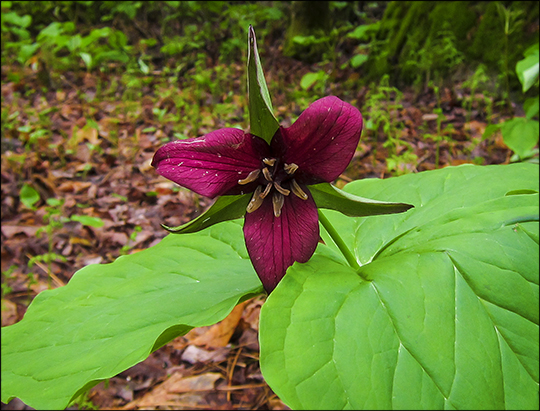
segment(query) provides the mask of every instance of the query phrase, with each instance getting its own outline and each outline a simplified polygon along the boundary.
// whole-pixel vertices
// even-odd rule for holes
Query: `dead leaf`
[[[454,166],[458,166],[464,164],[473,164],[475,163],[471,160],[465,159],[452,159],[450,163],[450,165]]]
[[[422,120],[426,121],[430,121],[437,120],[438,116],[438,114],[434,113],[427,113],[422,116]]]
[[[182,354],[181,359],[191,364],[200,363],[213,362],[217,363],[225,361],[229,352],[230,352],[230,348],[220,347],[213,350],[208,350],[198,347],[194,345],[189,345]]]
[[[147,409],[167,405],[172,405],[180,401],[184,404],[190,404],[197,408],[196,406],[201,404],[208,404],[202,394],[192,394],[199,392],[205,392],[214,390],[216,381],[224,376],[218,373],[207,373],[195,376],[185,377],[182,374],[178,373],[173,375],[141,398],[126,405],[121,409],[131,409],[135,407]],[[186,395],[178,395],[182,393],[190,393]]]
[[[88,255],[83,258],[82,261],[84,265],[99,264],[103,261],[103,257],[98,255]]]
[[[259,329],[259,323],[260,311],[266,297],[260,296],[247,301],[247,304],[244,310],[242,318],[244,322],[246,322],[253,330],[258,331]]]
[[[19,233],[23,233],[29,237],[35,237],[36,233],[39,228],[34,226],[11,225],[2,224],[1,228],[1,232],[8,238],[10,238]]]
[[[17,308],[16,304],[11,301],[6,299],[1,299],[1,323],[2,327],[10,325],[16,322],[17,318]]]
[[[464,130],[469,131],[472,137],[478,136],[482,136],[488,124],[474,120],[464,124]]]
[[[191,344],[202,346],[208,348],[212,348],[225,347],[228,343],[235,330],[242,315],[244,308],[247,303],[247,301],[237,305],[225,319],[209,328],[205,333],[192,340],[191,339]]]
[[[66,96],[66,95],[65,91],[61,90],[57,90],[56,94],[56,98],[58,102],[63,102],[65,100]]]
[[[85,140],[92,144],[93,146],[99,145],[100,141],[98,135],[98,130],[92,127],[86,126],[84,126],[84,127],[76,131],[76,141],[79,143]]]
[[[92,242],[86,239],[78,237],[70,237],[69,240],[69,244],[80,244],[86,246],[92,246]]]
[[[200,375],[189,377],[184,378],[174,382],[167,385],[169,392],[175,392],[180,393],[187,392],[200,391],[204,391],[213,390],[215,387],[215,383],[219,378],[223,378],[222,374],[216,373],[206,373]]]
[[[238,342],[240,346],[245,347],[248,349],[256,352],[259,351],[259,345],[258,334],[255,330],[251,328],[246,328],[243,332]]]
[[[92,185],[92,182],[69,181],[68,181],[64,181],[57,189],[58,191],[65,192],[72,192],[77,193],[82,191],[86,189]]]

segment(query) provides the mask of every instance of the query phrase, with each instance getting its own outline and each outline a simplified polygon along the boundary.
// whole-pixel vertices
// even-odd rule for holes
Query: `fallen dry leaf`
[[[477,136],[481,137],[485,131],[487,125],[485,122],[481,122],[474,120],[464,124],[464,130],[470,132],[472,138],[473,137]]]
[[[427,113],[422,115],[422,120],[426,121],[430,121],[437,120],[438,116],[438,114],[434,113]]]
[[[16,304],[11,301],[6,299],[1,299],[1,325],[2,327],[13,324],[17,318],[17,308]]]
[[[216,373],[207,373],[195,376],[185,377],[180,373],[176,373],[139,399],[127,404],[121,409],[132,409],[136,407],[146,409],[162,406],[175,404],[185,406],[192,406],[198,409],[197,405],[210,405],[204,398],[204,394],[209,391],[214,390],[215,384],[218,379],[223,378],[222,374]],[[202,394],[193,394],[198,392],[202,392]],[[188,394],[181,395],[184,393],[190,393]]]
[[[91,182],[77,181],[65,181],[58,186],[57,190],[63,192],[72,192],[77,193],[82,191],[91,186],[92,184]]]
[[[189,345],[182,354],[181,359],[191,364],[210,362],[214,362],[217,363],[225,361],[230,350],[229,348],[221,347],[212,350],[208,350],[203,348],[198,347],[194,345]]]
[[[225,347],[229,342],[242,316],[243,311],[248,302],[247,300],[244,303],[238,304],[224,320],[212,326],[210,326],[208,330],[190,341],[192,344],[209,348],[214,348]]]
[[[33,226],[11,225],[2,224],[1,228],[1,232],[8,238],[12,237],[16,234],[23,233],[29,237],[34,237],[39,227]]]

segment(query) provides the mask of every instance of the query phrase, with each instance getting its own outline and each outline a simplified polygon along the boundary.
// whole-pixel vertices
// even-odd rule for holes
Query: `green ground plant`
[[[62,227],[67,220],[62,217],[62,206],[64,201],[53,198],[50,198],[45,202],[49,205],[45,207],[46,214],[42,217],[46,225],[38,229],[36,233],[38,237],[43,234],[45,234],[47,239],[48,249],[46,253],[41,254],[31,257],[28,262],[28,267],[31,268],[38,262],[46,263],[47,267],[47,273],[49,289],[52,286],[51,281],[52,266],[51,265],[53,261],[58,261],[65,262],[66,258],[54,251],[55,232]]]
[[[436,96],[437,102],[437,107],[433,109],[433,113],[437,115],[436,122],[436,134],[431,134],[427,133],[423,135],[423,139],[430,139],[436,143],[435,152],[435,169],[439,168],[440,146],[440,141],[445,141],[452,142],[452,133],[454,130],[453,124],[447,124],[443,129],[442,124],[443,122],[447,121],[447,117],[444,115],[443,110],[440,105],[440,91],[439,87],[434,85],[431,81],[430,85],[434,92]]]
[[[500,62],[501,70],[501,74],[504,84],[503,97],[506,102],[509,102],[510,98],[510,76],[512,75],[512,71],[509,65],[509,38],[512,33],[523,28],[522,10],[512,8],[511,6],[507,8],[501,2],[497,1],[496,3],[498,12],[501,19],[504,36],[504,48]]]
[[[37,263],[45,263],[47,267],[47,271],[49,287],[51,287],[51,275],[52,269],[51,265],[53,261],[66,262],[66,258],[62,255],[55,252],[55,240],[58,231],[63,228],[65,224],[71,221],[80,223],[83,225],[94,227],[101,227],[104,223],[101,218],[74,214],[66,218],[63,207],[65,199],[49,198],[46,200],[45,213],[42,220],[47,224],[36,230],[36,236],[39,237],[44,234],[47,240],[48,252],[30,257],[27,267],[31,268]],[[40,194],[30,185],[24,184],[20,192],[20,199],[25,207],[32,210],[36,210],[36,205],[40,200]]]
[[[489,125],[491,124],[493,114],[494,102],[496,97],[495,93],[498,88],[498,86],[488,74],[486,66],[480,63],[474,72],[474,73],[461,84],[464,89],[468,89],[468,94],[463,97],[463,106],[466,111],[466,122],[471,121],[471,116],[473,109],[484,110],[486,114],[486,119]]]
[[[452,30],[451,31],[446,23],[437,33],[434,37],[428,37],[422,47],[411,47],[404,64],[403,71],[404,75],[409,75],[415,78],[413,84],[420,88],[421,87],[427,90],[431,81],[441,84],[445,78],[449,78],[449,73],[455,72],[464,60],[464,55],[456,48],[456,38]]]
[[[18,267],[15,265],[11,265],[7,270],[3,271],[2,272],[1,292],[2,302],[5,295],[10,293],[12,290],[11,285],[10,287],[8,283],[10,279],[14,277],[13,274],[17,269]],[[2,309],[4,308],[2,303]]]
[[[538,149],[534,148],[538,144],[539,138],[539,121],[534,118],[538,118],[539,110],[539,101],[538,92],[536,92],[536,96],[526,99],[523,106],[525,113],[525,117],[518,117],[487,127],[482,138],[489,138],[496,130],[501,130],[504,142],[509,147],[516,153],[511,161],[521,161],[529,159],[534,162],[538,162]],[[525,58],[517,63],[516,68],[517,75],[522,85],[522,89],[524,93],[528,91],[534,86],[538,89],[539,75],[539,44],[537,43],[527,49],[524,53]]]
[[[403,123],[398,120],[399,112],[403,107],[400,102],[403,95],[397,88],[389,85],[389,75],[384,75],[379,84],[372,84],[367,94],[365,102],[366,117],[368,118],[365,124],[365,128],[373,133],[372,138],[377,139],[379,133],[382,133],[384,140],[383,147],[387,149],[388,153],[386,161],[388,170],[396,175],[401,175],[412,171],[410,165],[415,163],[417,157],[409,143],[401,139],[401,133],[403,129]]]
[[[326,86],[329,79],[329,75],[323,70],[318,70],[320,71],[307,73],[301,78],[300,85],[303,90],[308,90],[312,89],[315,95],[321,96],[325,94]]]
[[[142,227],[138,226],[135,226],[133,230],[128,239],[128,241],[120,250],[120,255],[124,255],[128,254],[131,249],[133,248],[133,244],[136,240],[138,233],[142,232]]]
[[[438,107],[433,109],[433,113],[437,115],[436,122],[436,134],[431,134],[427,133],[423,135],[423,139],[430,139],[436,143],[435,152],[435,169],[439,168],[440,163],[439,159],[440,153],[440,141],[452,141],[451,133],[454,129],[453,125],[449,124],[443,128],[442,125],[443,122],[447,121],[447,119],[443,112],[442,108]]]
[[[371,24],[360,25],[346,35],[347,37],[355,40],[361,42],[355,49],[355,52],[348,62],[341,66],[342,70],[348,65],[355,69],[359,68],[362,65],[369,59],[369,54],[372,50],[377,49],[381,43],[385,42],[375,38],[379,28],[379,21]]]

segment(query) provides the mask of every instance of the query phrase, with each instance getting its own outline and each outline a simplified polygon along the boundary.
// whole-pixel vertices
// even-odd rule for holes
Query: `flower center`
[[[299,166],[293,163],[289,164],[285,163],[281,166],[281,160],[274,158],[264,158],[260,169],[256,169],[249,173],[247,177],[238,181],[239,185],[244,185],[256,181],[260,183],[257,187],[250,202],[247,207],[247,212],[250,213],[258,209],[262,204],[265,198],[272,194],[273,209],[275,217],[280,217],[285,197],[291,193],[304,200],[308,200],[308,195],[304,192],[293,177]]]

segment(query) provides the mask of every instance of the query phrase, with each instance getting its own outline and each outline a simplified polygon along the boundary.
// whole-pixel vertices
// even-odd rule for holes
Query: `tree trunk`
[[[410,84],[426,82],[430,79],[450,79],[462,62],[472,63],[473,66],[482,63],[495,75],[501,74],[507,66],[510,78],[515,80],[515,63],[523,58],[523,51],[531,45],[538,42],[538,2],[526,1],[502,2],[503,9],[494,2],[460,1],[392,1],[388,5],[381,21],[377,38],[380,46],[373,48],[366,66],[368,80],[379,80],[384,74],[389,74],[393,83]],[[510,15],[510,30],[507,37],[505,31],[504,8]]]
[[[291,22],[285,36],[284,55],[297,58],[304,60],[311,60],[319,58],[327,47],[324,41],[320,41],[324,36],[328,34],[330,27],[330,10],[328,1],[293,1],[292,4]],[[303,44],[293,41],[296,36],[305,37],[314,36],[314,40],[307,40]]]

